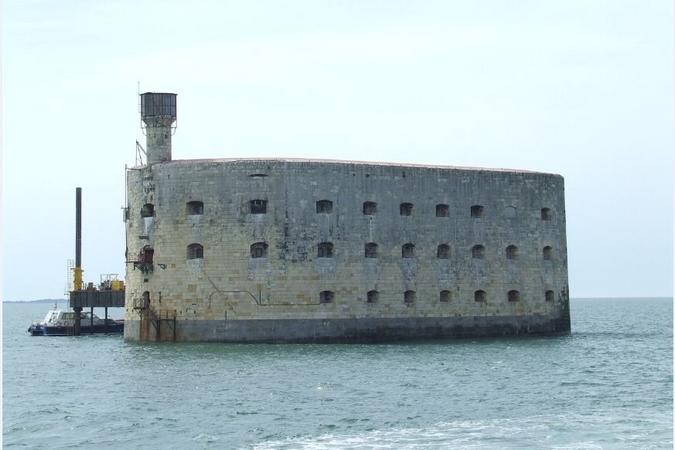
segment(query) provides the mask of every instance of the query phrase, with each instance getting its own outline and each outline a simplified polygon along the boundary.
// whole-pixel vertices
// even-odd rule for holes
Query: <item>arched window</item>
[[[477,302],[485,302],[486,300],[486,292],[482,290],[478,290],[474,292],[474,300]]]
[[[415,255],[415,248],[414,244],[410,243],[409,243],[402,245],[402,257],[405,258],[413,258]]]
[[[329,258],[333,256],[333,244],[329,242],[323,242],[318,244],[318,251],[317,256],[321,258]]]
[[[377,211],[377,203],[375,202],[368,201],[363,203],[363,214],[366,215],[375,215]]]
[[[436,207],[436,217],[449,217],[449,206],[446,204],[437,204]]]
[[[415,303],[416,297],[416,292],[411,290],[408,290],[404,292],[404,303],[408,306],[409,306]]]
[[[473,246],[472,251],[472,258],[477,259],[484,259],[485,249],[483,245],[478,244],[478,245]]]
[[[250,213],[253,214],[266,214],[267,210],[267,200],[261,199],[250,200]]]
[[[400,215],[403,216],[411,216],[412,214],[414,205],[411,203],[401,203],[400,206]]]
[[[445,303],[450,301],[451,299],[451,295],[450,291],[446,290],[441,290],[439,296],[439,301]]]
[[[437,258],[440,259],[448,259],[450,254],[450,247],[446,244],[440,244],[437,248]]]
[[[552,290],[547,290],[545,293],[545,301],[550,302],[554,301],[554,291]]]
[[[552,247],[550,246],[545,246],[542,251],[542,255],[544,260],[552,260]]]
[[[552,220],[552,212],[550,208],[542,208],[541,211],[541,220],[548,221]]]
[[[377,254],[378,246],[376,243],[366,243],[365,246],[365,257],[368,258],[377,258]]]
[[[266,258],[267,256],[268,244],[264,242],[256,242],[250,246],[250,251],[252,259],[253,258]]]
[[[376,290],[371,290],[367,292],[367,303],[377,303],[379,299],[379,292]]]
[[[316,202],[316,212],[319,213],[332,213],[333,209],[333,202],[329,200],[320,200]]]
[[[154,205],[150,203],[146,203],[141,209],[140,214],[142,218],[151,217],[153,217],[155,213],[154,209]]]
[[[473,218],[479,218],[483,216],[484,212],[484,207],[481,205],[473,205],[470,210],[472,219]]]
[[[509,302],[516,302],[520,300],[520,292],[516,290],[509,290],[507,296]]]
[[[186,210],[188,215],[202,215],[203,213],[203,202],[199,201],[191,201],[186,203]]]
[[[194,243],[187,246],[187,258],[188,260],[193,259],[203,259],[203,248],[202,244]]]
[[[325,303],[329,303],[333,302],[334,298],[334,293],[335,292],[326,290],[327,291],[321,291],[320,293],[320,297],[319,302],[323,304]]]
[[[506,249],[506,258],[512,260],[518,259],[518,247],[514,245],[509,245]]]

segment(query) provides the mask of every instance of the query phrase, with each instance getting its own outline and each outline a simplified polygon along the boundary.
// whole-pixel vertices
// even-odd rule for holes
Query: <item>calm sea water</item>
[[[31,337],[24,332],[32,320],[42,319],[50,304],[4,304],[3,435],[5,448],[126,448],[391,449],[563,448],[568,449],[624,448],[672,448],[673,414],[672,299],[580,299],[571,301],[573,334],[565,337],[440,341],[373,345],[236,345],[214,344],[131,344],[118,337]]]

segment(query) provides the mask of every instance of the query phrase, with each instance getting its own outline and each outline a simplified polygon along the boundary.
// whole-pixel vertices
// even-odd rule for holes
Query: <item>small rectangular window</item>
[[[449,217],[449,206],[446,204],[440,204],[436,205],[436,217]]]
[[[250,203],[250,213],[253,214],[266,214],[267,210],[267,200],[257,199],[255,200],[251,200]]]
[[[186,204],[187,215],[202,215],[203,213],[203,202],[199,201],[191,201]]]
[[[316,212],[319,213],[332,213],[333,209],[333,202],[329,200],[321,200],[316,202]]]

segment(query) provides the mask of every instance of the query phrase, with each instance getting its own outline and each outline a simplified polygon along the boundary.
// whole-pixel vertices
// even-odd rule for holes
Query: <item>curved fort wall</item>
[[[567,260],[563,177],[557,175],[532,172],[328,161],[256,159],[170,161],[128,170],[126,338],[131,340],[266,341],[374,340],[412,337],[469,336],[516,334],[549,334],[569,332]]]

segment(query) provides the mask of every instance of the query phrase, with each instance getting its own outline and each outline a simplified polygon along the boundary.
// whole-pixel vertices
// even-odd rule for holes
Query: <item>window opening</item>
[[[416,255],[415,254],[414,250],[415,248],[414,244],[410,243],[407,243],[402,246],[402,257],[405,258],[412,258]]]
[[[202,215],[203,213],[203,202],[199,201],[191,201],[186,204],[187,208],[187,214],[190,215]]]
[[[329,242],[323,242],[318,244],[318,252],[317,256],[321,258],[328,258],[333,256],[333,244]]]
[[[367,303],[377,303],[379,299],[379,292],[376,290],[372,290],[367,292]]]
[[[541,211],[541,220],[548,221],[552,220],[552,212],[550,208],[542,208]]]
[[[260,199],[250,200],[250,213],[253,214],[266,214],[267,210],[267,200]]]
[[[471,217],[474,218],[479,218],[483,217],[484,211],[484,207],[481,205],[474,205],[472,206],[471,207]]]
[[[194,243],[187,246],[187,258],[188,260],[193,259],[202,259],[203,257],[203,248],[202,244]]]
[[[446,290],[441,290],[439,296],[439,300],[444,303],[449,302],[451,299],[451,295],[450,291]]]
[[[366,215],[375,215],[377,211],[377,203],[368,201],[363,203],[363,214]]]
[[[333,302],[334,298],[334,294],[333,291],[329,291],[325,290],[327,291],[321,291],[320,294],[320,303],[324,304],[325,303],[329,303]]]
[[[333,202],[329,200],[321,200],[316,202],[316,212],[319,213],[332,213],[333,207]]]
[[[366,243],[365,246],[365,257],[368,258],[377,258],[377,254],[378,246],[376,243]]]
[[[506,258],[512,260],[518,259],[518,247],[514,245],[509,245],[506,249]]]
[[[437,258],[440,259],[448,259],[450,254],[450,247],[446,244],[442,244],[437,247]]]
[[[250,246],[251,257],[254,258],[266,258],[267,256],[268,244],[264,242],[256,242]]]
[[[151,217],[153,217],[155,213],[154,210],[154,205],[150,203],[148,203],[144,205],[143,206],[140,213],[142,218]]]
[[[545,260],[552,260],[552,247],[550,246],[545,246],[542,252],[544,261]]]
[[[515,290],[510,290],[507,295],[509,303],[510,302],[516,302],[520,300],[520,295],[519,291]]]
[[[401,203],[400,206],[400,215],[403,216],[411,216],[412,214],[414,205],[411,203]]]
[[[440,204],[436,205],[436,217],[449,217],[449,206],[446,204]]]
[[[547,290],[545,293],[545,299],[547,302],[551,302],[554,301],[554,291],[552,290]]]
[[[404,303],[408,306],[409,306],[415,303],[416,297],[416,292],[411,290],[409,290],[404,292]]]
[[[475,245],[472,249],[472,258],[477,259],[483,259],[485,255],[485,249],[483,245]]]
[[[474,292],[474,300],[477,302],[485,302],[486,300],[486,292],[482,290],[478,290]]]

